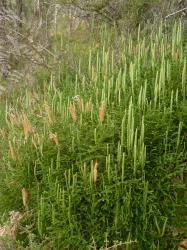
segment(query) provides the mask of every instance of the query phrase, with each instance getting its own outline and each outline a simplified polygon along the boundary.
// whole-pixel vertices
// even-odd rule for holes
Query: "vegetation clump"
[[[136,38],[130,36],[126,38],[122,35],[116,36],[115,31],[105,25],[100,27],[97,37],[93,43],[72,43],[70,48],[74,66],[70,68],[64,58],[52,74],[39,75],[40,85],[23,89],[19,95],[6,103],[1,123],[0,135],[1,139],[0,146],[1,167],[0,184],[0,213],[5,214],[12,210],[25,212],[17,235],[18,249],[168,249],[175,249],[181,239],[186,237],[186,189],[187,155],[186,150],[187,128],[187,111],[186,48],[184,42],[182,22],[176,22],[169,33],[165,24],[161,24],[157,34],[142,35],[139,28]],[[63,41],[56,36],[56,48],[63,48]]]

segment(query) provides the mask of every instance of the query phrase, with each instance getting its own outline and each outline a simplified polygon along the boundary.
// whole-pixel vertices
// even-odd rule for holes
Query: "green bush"
[[[144,37],[139,33],[136,40],[129,38],[110,42],[110,36],[104,28],[101,32],[101,41],[104,45],[93,44],[84,60],[79,59],[79,68],[77,74],[69,70],[63,71],[59,66],[59,72],[41,86],[24,92],[8,106],[5,114],[6,124],[3,128],[5,134],[2,138],[1,143],[2,156],[0,182],[0,213],[12,210],[24,210],[20,193],[24,186],[29,192],[27,217],[22,225],[30,225],[36,241],[40,243],[47,239],[54,249],[98,249],[107,248],[118,245],[123,249],[174,249],[181,235],[180,226],[184,222],[183,209],[186,205],[185,183],[186,167],[186,133],[187,129],[186,110],[186,58],[183,45],[181,23],[173,27],[172,36],[164,33],[161,26],[157,34]],[[24,238],[21,234],[17,236],[26,248],[29,243],[29,236],[26,232]],[[177,236],[174,231],[178,232]]]

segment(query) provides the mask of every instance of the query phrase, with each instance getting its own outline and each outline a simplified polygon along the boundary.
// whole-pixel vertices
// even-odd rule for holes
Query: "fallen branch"
[[[169,17],[184,11],[185,10],[187,10],[187,7],[186,7],[182,9],[174,12],[166,16],[165,19],[167,19]]]

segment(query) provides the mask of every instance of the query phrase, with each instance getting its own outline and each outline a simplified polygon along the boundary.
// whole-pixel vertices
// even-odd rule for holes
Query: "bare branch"
[[[182,9],[172,13],[166,16],[165,19],[167,19],[169,17],[184,11],[187,10],[187,7],[186,7]]]

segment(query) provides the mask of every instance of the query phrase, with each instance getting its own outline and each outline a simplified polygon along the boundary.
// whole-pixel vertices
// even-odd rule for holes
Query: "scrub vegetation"
[[[50,30],[51,44],[51,54],[59,57],[46,57],[50,65],[56,65],[51,71],[45,67],[35,71],[35,84],[20,87],[1,98],[0,143],[0,206],[1,224],[10,223],[2,229],[13,228],[7,235],[11,240],[2,241],[2,249],[52,249],[56,250],[71,249],[106,249],[140,250],[157,249],[185,249],[185,239],[187,235],[187,144],[187,54],[186,35],[183,23],[180,19],[174,23],[161,22],[158,28],[151,31],[142,31],[141,26],[127,36],[119,32],[118,27],[105,24],[92,24],[92,32],[87,35],[87,30],[82,22],[77,29],[70,34],[62,31],[65,24],[60,18],[55,30]],[[18,211],[17,219],[8,219],[8,215],[11,210]],[[12,241],[12,236],[17,239]]]

